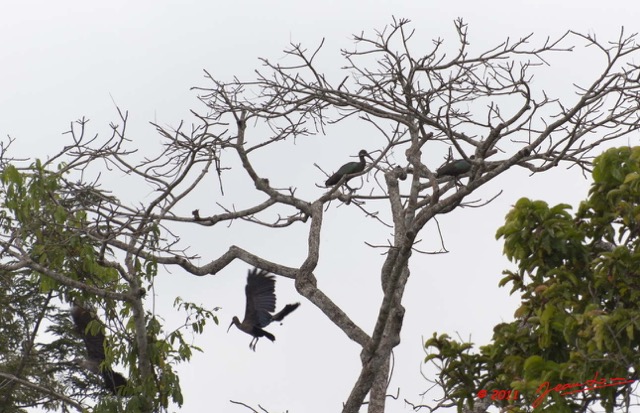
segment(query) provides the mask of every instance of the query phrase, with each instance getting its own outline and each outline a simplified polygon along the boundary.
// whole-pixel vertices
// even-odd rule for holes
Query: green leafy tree
[[[25,408],[38,406],[53,411],[83,410],[87,405],[93,405],[95,412],[132,411],[157,411],[167,407],[172,402],[180,405],[182,401],[179,380],[173,369],[175,364],[189,359],[195,347],[185,342],[181,329],[165,334],[157,317],[143,309],[145,292],[156,274],[156,264],[150,260],[134,259],[127,270],[119,265],[105,247],[92,238],[87,228],[93,225],[96,231],[108,231],[108,225],[102,225],[98,218],[91,224],[86,211],[104,195],[95,189],[78,187],[65,179],[67,171],[63,165],[54,173],[37,161],[22,170],[7,164],[0,175],[2,201],[0,215],[2,231],[14,240],[0,272],[2,316],[0,322],[3,333],[0,340],[3,350],[0,355],[0,398],[3,412],[20,412]],[[96,374],[83,370],[77,360],[83,357],[86,350],[69,317],[68,303],[79,301],[100,309],[108,324],[105,368],[114,363],[122,364],[129,372],[128,397],[109,397]],[[207,319],[218,320],[212,312],[177,299],[175,305],[186,310],[194,319],[187,325],[200,334]],[[149,245],[155,245],[157,230],[152,225],[146,235]],[[43,341],[43,331],[57,337],[52,341]],[[96,334],[96,326],[89,325],[90,334]]]
[[[609,149],[594,161],[592,185],[587,199],[582,202],[574,216],[566,203],[550,207],[546,202],[521,198],[507,216],[505,224],[497,232],[497,237],[504,239],[505,255],[517,264],[517,271],[506,271],[500,286],[511,286],[511,293],[520,295],[522,303],[515,313],[515,321],[495,326],[492,343],[473,353],[470,343],[460,343],[445,336],[435,336],[425,343],[431,354],[426,359],[440,365],[440,382],[449,401],[455,401],[460,410],[478,403],[478,389],[496,390],[511,389],[520,391],[518,400],[492,402],[504,406],[510,406],[509,411],[530,411],[535,406],[550,412],[585,412],[598,403],[609,413],[633,405],[632,392],[638,383],[630,383],[640,378],[640,188],[640,147]],[[595,387],[600,388],[568,394],[563,393]],[[552,390],[559,384],[568,384],[567,388]]]

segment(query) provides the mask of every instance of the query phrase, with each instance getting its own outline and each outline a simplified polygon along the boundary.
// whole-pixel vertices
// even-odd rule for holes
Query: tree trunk
[[[370,393],[370,397],[368,409],[368,413],[384,413],[386,396],[388,385],[390,365],[390,357],[388,357],[383,363],[380,369],[376,374]]]

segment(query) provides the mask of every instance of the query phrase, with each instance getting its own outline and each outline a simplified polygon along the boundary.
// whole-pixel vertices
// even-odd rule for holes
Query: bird
[[[275,278],[266,271],[255,269],[248,271],[247,284],[245,288],[246,300],[246,306],[244,318],[241,323],[236,315],[230,324],[227,333],[233,324],[239,329],[253,337],[248,347],[254,351],[259,337],[265,337],[274,342],[276,336],[262,329],[274,321],[281,321],[289,314],[299,307],[300,303],[288,304],[278,313],[272,314],[275,310],[276,306],[275,287]]]
[[[456,177],[470,171],[472,164],[468,160],[464,159],[457,159],[449,162],[437,169],[436,174],[436,178],[447,176],[451,176]],[[472,155],[469,159],[472,160],[476,157]]]
[[[75,302],[71,310],[71,314],[76,330],[82,336],[88,357],[78,362],[81,366],[94,373],[102,376],[104,387],[115,395],[119,394],[124,395],[123,391],[127,384],[127,379],[121,374],[106,366],[100,367],[106,358],[104,346],[105,344],[104,327],[98,318],[89,310]],[[97,321],[100,325],[99,331],[92,333],[93,328],[86,329],[92,321]]]
[[[360,160],[359,162],[349,162],[340,167],[325,183],[326,187],[332,186],[338,183],[343,176],[357,173],[361,172],[365,169],[366,163],[364,158],[367,157],[372,160],[373,160],[366,150],[360,150],[358,155]],[[347,177],[345,184],[351,179],[351,177]]]

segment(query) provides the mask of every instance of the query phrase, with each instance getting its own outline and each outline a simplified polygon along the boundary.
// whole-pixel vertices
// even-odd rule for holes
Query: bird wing
[[[437,169],[436,173],[436,177],[449,176],[456,176],[461,175],[468,172],[471,168],[471,163],[463,159],[454,160],[449,162]]]
[[[358,162],[350,162],[345,164],[335,173],[340,175],[341,176],[346,174],[350,174],[360,172],[364,169],[364,165]]]
[[[78,332],[81,336],[85,344],[88,359],[101,364],[105,359],[105,355],[104,346],[105,338],[102,324],[99,331],[92,335],[92,331],[87,331],[87,327],[91,321],[97,320],[101,324],[99,320],[87,309],[74,302],[71,312],[72,318]]]
[[[263,270],[254,269],[249,271],[245,290],[246,296],[246,309],[243,323],[247,323],[250,325],[256,325],[260,327],[266,327],[271,321],[271,314],[275,309],[276,304],[275,289],[275,279],[267,272]]]
[[[337,172],[332,175],[325,183],[327,187],[328,186],[334,185],[339,182],[340,179],[345,175],[347,175],[360,172],[364,170],[365,164],[361,164],[360,162],[349,162],[340,167]]]

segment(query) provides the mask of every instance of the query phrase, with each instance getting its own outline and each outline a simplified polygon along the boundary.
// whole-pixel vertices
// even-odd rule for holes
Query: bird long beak
[[[368,153],[364,155],[370,159],[370,160],[374,161],[374,160]]]
[[[232,322],[234,321],[232,321],[227,330],[227,334],[228,333],[231,327],[231,325],[232,327],[234,323]]]

